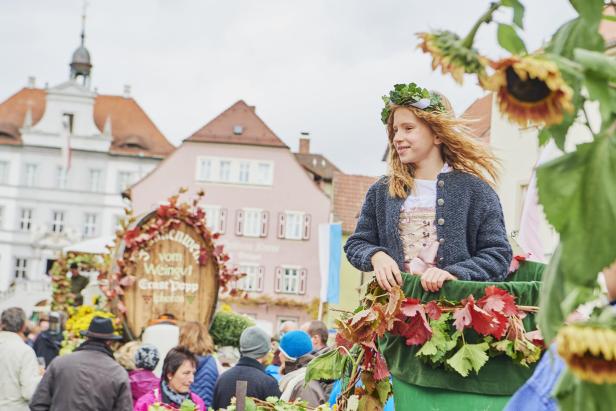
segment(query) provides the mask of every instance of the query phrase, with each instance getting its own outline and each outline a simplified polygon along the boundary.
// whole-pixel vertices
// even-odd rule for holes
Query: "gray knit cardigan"
[[[437,179],[436,222],[438,240],[440,244],[436,259],[436,266],[449,272],[461,280],[486,281],[503,281],[507,275],[509,266],[512,259],[512,250],[507,237],[502,210],[498,196],[488,184],[471,174],[455,170],[450,172],[439,174]],[[352,265],[363,272],[373,271],[371,258],[377,251],[384,251],[396,261],[402,271],[404,266],[403,247],[399,231],[400,211],[405,199],[391,197],[388,192],[387,178],[383,177],[368,189],[355,231],[348,239],[344,248],[347,258]]]

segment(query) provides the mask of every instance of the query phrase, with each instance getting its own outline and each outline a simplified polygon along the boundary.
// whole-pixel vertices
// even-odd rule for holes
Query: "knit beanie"
[[[291,361],[295,361],[304,355],[309,354],[312,350],[312,342],[310,337],[306,332],[299,330],[295,330],[284,334],[280,342],[279,348],[284,355]]]
[[[152,344],[147,343],[140,346],[138,350],[135,352],[134,359],[135,366],[139,369],[145,369],[151,371],[155,369],[159,361],[159,352],[156,346]]]
[[[255,359],[261,358],[268,354],[271,348],[271,344],[270,337],[267,333],[257,326],[253,326],[245,329],[240,336],[240,351],[243,356]]]

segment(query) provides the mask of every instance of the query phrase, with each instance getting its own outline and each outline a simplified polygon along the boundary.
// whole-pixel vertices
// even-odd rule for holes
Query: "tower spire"
[[[70,65],[71,69],[70,74],[70,79],[76,80],[81,77],[83,81],[83,86],[89,87],[92,64],[89,52],[85,46],[85,34],[86,16],[87,8],[89,4],[87,0],[83,0],[82,17],[82,25],[80,46],[78,48],[73,54],[72,60]]]

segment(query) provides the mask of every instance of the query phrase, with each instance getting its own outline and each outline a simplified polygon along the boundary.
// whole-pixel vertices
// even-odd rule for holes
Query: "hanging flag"
[[[70,137],[70,133],[68,121],[64,118],[62,122],[61,133],[62,145],[61,149],[63,169],[63,173],[68,173],[71,165],[71,156]]]
[[[522,249],[528,256],[529,260],[540,262],[546,262],[545,253],[540,234],[540,230],[543,225],[543,213],[538,200],[538,196],[536,176],[536,168],[550,160],[562,154],[553,141],[552,139],[542,150],[537,161],[530,180],[524,202],[520,223],[520,229],[518,235],[517,241]]]
[[[342,249],[342,228],[340,223],[334,224],[319,224],[319,257],[321,277],[321,287],[320,298],[322,303],[327,302],[336,304],[339,303],[341,255]]]

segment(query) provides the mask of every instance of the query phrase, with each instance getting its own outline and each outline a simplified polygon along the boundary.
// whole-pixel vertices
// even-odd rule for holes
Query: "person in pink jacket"
[[[129,371],[129,377],[134,406],[141,397],[145,394],[151,392],[154,388],[158,388],[160,384],[160,380],[153,372],[159,361],[159,351],[153,344],[142,344],[135,353],[134,358],[136,369]]]
[[[170,410],[177,410],[184,404],[191,402],[194,406],[193,411],[206,411],[206,407],[202,399],[196,394],[190,391],[190,387],[194,380],[194,375],[196,370],[197,360],[194,354],[184,347],[179,346],[170,350],[164,360],[160,384],[139,398],[134,407],[134,411],[149,411],[149,407],[153,405],[158,405]]]

